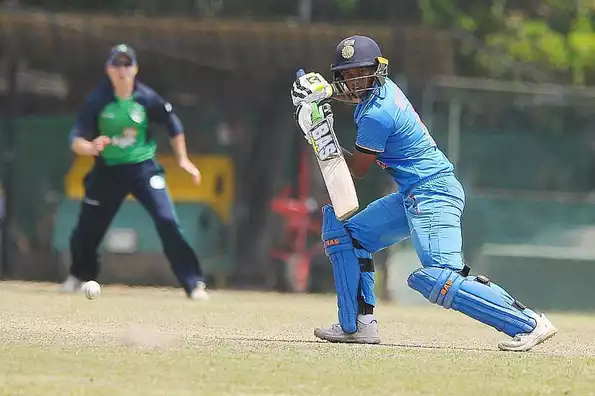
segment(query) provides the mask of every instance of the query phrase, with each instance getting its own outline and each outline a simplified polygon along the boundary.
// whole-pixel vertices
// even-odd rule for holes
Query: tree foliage
[[[533,70],[544,72],[576,84],[585,84],[589,78],[595,77],[595,33],[593,27],[595,16],[595,0],[526,0],[522,1],[502,0],[494,0],[471,3],[467,0],[419,0],[423,23],[437,27],[463,30],[477,37],[481,45],[475,52],[475,59],[490,75],[500,77],[521,77],[511,65],[514,61],[523,63]]]

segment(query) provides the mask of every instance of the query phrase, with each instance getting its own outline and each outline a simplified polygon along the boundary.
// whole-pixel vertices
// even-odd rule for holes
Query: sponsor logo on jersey
[[[112,137],[112,145],[122,148],[132,147],[137,142],[138,130],[135,128],[125,128],[123,131],[121,136],[116,136]]]

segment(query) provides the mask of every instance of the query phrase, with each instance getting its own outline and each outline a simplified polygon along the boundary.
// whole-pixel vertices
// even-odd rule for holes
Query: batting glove
[[[307,103],[320,102],[333,96],[333,87],[325,80],[323,76],[318,73],[311,72],[300,77],[294,82],[291,91],[292,102],[294,106],[298,106],[302,103]]]
[[[309,132],[313,125],[312,121],[312,117],[313,105],[309,103],[304,102],[297,107],[295,114],[296,121],[302,132],[306,140],[310,145],[309,136]]]

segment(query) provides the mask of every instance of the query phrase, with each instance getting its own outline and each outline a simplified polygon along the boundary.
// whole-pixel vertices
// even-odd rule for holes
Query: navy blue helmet
[[[355,35],[342,40],[337,47],[334,62],[331,66],[331,70],[333,74],[333,79],[332,83],[335,91],[335,98],[342,101],[353,103],[357,103],[365,98],[383,85],[388,74],[388,60],[382,57],[381,51],[377,43],[370,38],[363,36]],[[369,73],[362,72],[355,76],[351,76],[345,77],[345,71],[352,69],[361,69],[369,71]]]

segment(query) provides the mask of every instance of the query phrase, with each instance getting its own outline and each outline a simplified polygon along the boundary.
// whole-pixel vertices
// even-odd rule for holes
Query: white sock
[[[361,315],[362,314],[358,315],[358,321],[359,321],[364,324],[370,324],[373,320],[374,322],[375,318],[374,315],[371,314]]]

